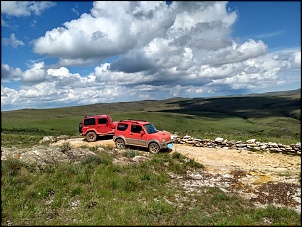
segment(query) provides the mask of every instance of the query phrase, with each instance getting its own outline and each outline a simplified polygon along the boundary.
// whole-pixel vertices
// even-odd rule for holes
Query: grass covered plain
[[[60,164],[48,167],[38,172],[34,167],[16,159],[1,161],[1,225],[105,225],[154,225],[251,226],[267,225],[274,226],[297,226],[301,224],[301,215],[292,210],[274,207],[257,208],[251,203],[235,195],[229,195],[217,188],[201,187],[194,192],[190,192],[173,184],[169,174],[174,174],[185,178],[186,172],[202,169],[203,165],[187,159],[178,153],[173,154],[159,153],[149,160],[136,165],[118,166],[113,164],[115,152],[99,152],[94,148],[90,148],[98,155],[89,157],[76,164]],[[273,142],[288,144],[300,142],[301,136],[300,113],[300,89],[295,91],[235,97],[201,98],[188,99],[182,98],[175,98],[161,101],[151,100],[132,102],[108,103],[52,109],[29,109],[1,112],[1,146],[6,147],[26,148],[35,145],[45,136],[51,135],[55,136],[66,135],[73,137],[79,137],[78,126],[84,115],[109,114],[116,121],[128,118],[149,120],[157,129],[177,133],[181,136],[187,134],[200,139],[222,137],[229,140],[245,140],[254,138],[262,142]],[[139,155],[136,150],[126,150],[125,157]]]
[[[47,135],[59,136],[60,135],[79,136],[78,126],[83,117],[87,115],[104,114],[109,114],[114,121],[126,119],[140,119],[150,121],[158,130],[166,130],[172,133],[176,133],[180,136],[188,135],[202,139],[213,139],[220,137],[230,140],[240,140],[244,141],[253,138],[261,142],[275,142],[289,145],[290,144],[300,142],[301,138],[301,128],[300,89],[289,92],[266,93],[261,95],[254,95],[234,97],[204,98],[195,98],[191,99],[181,98],[176,98],[165,100],[149,100],[133,102],[105,103],[82,106],[48,109],[27,109],[12,111],[1,111],[2,145],[24,144],[24,146],[31,145],[42,138]]]

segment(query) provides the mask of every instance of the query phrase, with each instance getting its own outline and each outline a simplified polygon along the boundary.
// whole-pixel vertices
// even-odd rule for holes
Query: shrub
[[[61,151],[64,152],[70,150],[72,149],[70,148],[72,148],[70,143],[68,142],[64,142],[61,147]]]

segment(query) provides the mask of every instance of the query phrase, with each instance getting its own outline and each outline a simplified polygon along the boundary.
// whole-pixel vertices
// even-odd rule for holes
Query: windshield
[[[158,130],[156,130],[156,128],[151,124],[148,124],[144,125],[144,127],[146,130],[148,134],[156,133]]]

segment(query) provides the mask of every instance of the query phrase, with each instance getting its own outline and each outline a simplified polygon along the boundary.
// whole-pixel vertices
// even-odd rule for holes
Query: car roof
[[[86,115],[88,116],[84,116],[84,118],[88,118],[99,117],[106,117],[109,115]]]
[[[118,122],[125,122],[126,124],[126,122],[130,123],[143,124],[150,124],[150,122],[143,120],[136,120],[132,119],[128,119],[126,120],[122,120]]]

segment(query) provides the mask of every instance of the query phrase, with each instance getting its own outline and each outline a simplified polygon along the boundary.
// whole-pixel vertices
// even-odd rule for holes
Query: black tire
[[[150,153],[155,154],[159,153],[160,149],[159,145],[157,143],[153,142],[154,143],[150,143],[148,147],[148,149]]]
[[[123,139],[119,138],[117,139],[116,139],[115,143],[117,148],[122,149],[126,148],[125,147],[125,141]]]
[[[86,139],[88,142],[92,142],[96,141],[97,137],[96,133],[92,131],[88,132],[86,135]]]

